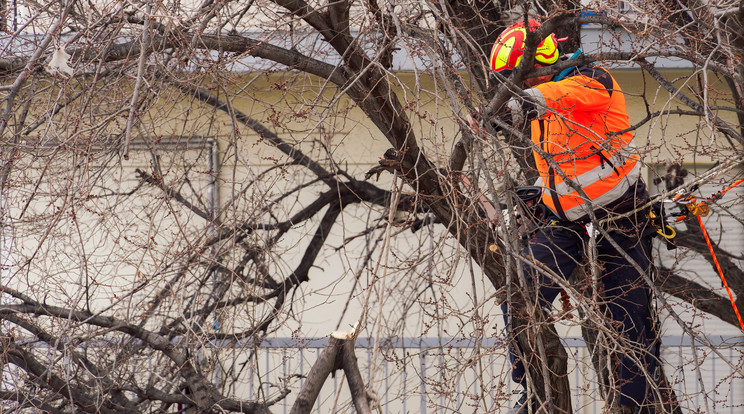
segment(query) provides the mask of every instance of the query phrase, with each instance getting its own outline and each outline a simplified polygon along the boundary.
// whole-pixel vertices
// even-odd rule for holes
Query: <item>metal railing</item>
[[[375,401],[382,413],[413,413],[508,412],[515,401],[504,344],[501,339],[428,338],[397,338],[381,340],[376,347],[372,338],[358,338],[356,343],[358,362],[365,381],[375,393]],[[667,375],[674,387],[681,407],[694,411],[737,414],[744,412],[744,337],[707,337],[705,343],[685,337],[663,337],[662,354]],[[293,390],[288,398],[271,408],[274,413],[288,412],[313,363],[329,339],[300,340],[292,338],[273,338],[252,349],[249,359],[234,358],[234,368],[228,368],[225,373],[235,372],[235,365],[248,369],[248,384],[235,383],[232,391],[243,398],[253,399],[269,396],[279,391],[278,384],[283,384]],[[570,355],[569,370],[574,410],[581,413],[600,413],[604,406],[585,343],[581,338],[569,338],[563,340]],[[315,413],[353,412],[347,388],[341,374],[328,378],[316,403]]]

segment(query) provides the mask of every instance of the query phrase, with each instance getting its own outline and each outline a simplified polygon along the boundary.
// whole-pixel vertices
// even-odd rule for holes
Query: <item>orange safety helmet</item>
[[[519,63],[524,52],[524,45],[527,34],[527,30],[524,26],[524,22],[520,21],[503,31],[496,40],[492,49],[490,57],[490,64],[491,68],[498,72],[506,71],[510,71],[516,68]],[[551,65],[557,62],[559,58],[558,41],[554,33],[552,33],[538,45],[535,57],[536,64],[547,65]],[[532,33],[541,27],[540,23],[533,19],[529,19],[529,29]]]

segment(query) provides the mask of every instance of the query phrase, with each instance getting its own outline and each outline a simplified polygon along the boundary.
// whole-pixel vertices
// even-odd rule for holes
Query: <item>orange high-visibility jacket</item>
[[[634,151],[631,143],[633,135],[629,130],[629,122],[624,95],[614,78],[605,69],[594,66],[582,66],[573,71],[571,76],[556,82],[548,82],[524,91],[532,115],[531,136],[538,149],[533,150],[540,177],[536,185],[544,187],[542,201],[563,220],[576,220],[586,216],[590,208],[594,210],[611,203],[624,194],[640,178],[640,164],[638,154]],[[576,188],[581,188],[588,200]],[[564,181],[564,175],[570,182]]]

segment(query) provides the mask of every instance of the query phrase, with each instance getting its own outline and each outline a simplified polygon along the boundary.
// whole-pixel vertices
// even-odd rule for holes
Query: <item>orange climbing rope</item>
[[[725,193],[744,182],[744,177],[743,177],[725,189],[713,195],[707,200],[708,202],[716,200],[722,197]]]
[[[716,193],[704,200],[697,202],[697,198],[691,194],[682,192],[677,194],[672,200],[683,205],[684,205],[687,212],[691,215],[696,217],[707,244],[715,265],[723,284],[727,291],[731,303],[739,322],[742,332],[744,332],[744,322],[736,305],[733,295],[724,275],[707,232],[702,222],[702,218],[708,215],[710,211],[709,204],[723,197],[725,193],[744,182],[744,178],[741,178],[723,190]],[[675,221],[681,221],[687,219],[687,214],[682,214]],[[661,234],[667,237],[663,231]]]
[[[716,256],[707,232],[703,224],[701,216],[697,216],[697,219],[708,246],[716,267],[723,283],[727,291],[733,308],[735,312],[742,330],[744,333],[744,323],[737,307],[731,291],[726,280]],[[738,182],[740,183],[744,181],[744,178]]]
[[[699,225],[702,231],[717,270],[721,278],[722,282],[728,293],[731,303],[739,322],[741,328],[744,333],[744,323],[732,294],[716,256],[711,242],[702,221],[702,217],[707,215],[708,211],[708,203],[719,199],[728,191],[744,182],[744,178],[743,177],[723,190],[716,193],[703,202],[695,204],[694,197],[688,208],[691,213],[696,216]],[[702,206],[704,208],[698,208]]]

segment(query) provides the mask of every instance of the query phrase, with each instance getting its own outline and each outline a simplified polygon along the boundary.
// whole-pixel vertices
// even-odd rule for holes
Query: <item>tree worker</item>
[[[659,356],[659,340],[651,305],[651,291],[644,276],[650,269],[650,240],[653,233],[647,209],[621,218],[624,213],[633,212],[648,201],[649,196],[641,175],[641,163],[631,144],[632,138],[624,95],[616,81],[606,69],[591,64],[573,67],[556,75],[528,78],[524,83],[525,89],[507,102],[508,111],[500,113],[517,129],[524,122],[530,122],[532,147],[539,179],[535,185],[542,189],[540,200],[548,209],[541,226],[531,234],[523,255],[537,265],[523,265],[523,272],[529,286],[536,290],[541,309],[548,311],[561,289],[544,267],[566,280],[587,257],[589,232],[596,233],[596,256],[600,271],[601,296],[613,323],[602,325],[617,330],[613,339],[624,346],[613,370],[615,390],[608,403],[614,413],[654,413]],[[494,71],[506,76],[520,64],[528,31],[537,31],[542,25],[531,18],[526,29],[524,22],[516,23],[500,34],[492,49],[489,63]],[[518,413],[534,412],[540,407],[527,390],[524,357],[514,339],[509,344],[513,380],[525,388],[516,409]],[[551,33],[537,47],[535,67],[548,67],[559,61],[558,39]],[[509,327],[509,319],[529,316],[510,313],[508,300],[502,306]],[[603,220],[605,233],[591,230]]]

